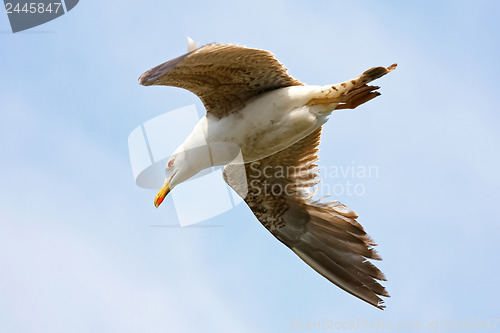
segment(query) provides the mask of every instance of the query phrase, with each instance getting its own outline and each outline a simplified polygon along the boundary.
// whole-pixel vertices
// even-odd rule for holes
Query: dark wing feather
[[[289,75],[285,67],[268,51],[227,44],[208,44],[149,70],[138,79],[141,85],[165,85],[178,87],[186,89],[197,95],[203,102],[209,114],[221,118],[232,112],[238,111],[245,106],[247,100],[261,93],[287,86],[302,85],[302,83]]]
[[[246,176],[237,165],[228,165],[224,171],[224,179],[245,201],[262,224],[277,238],[320,274],[341,288],[359,298],[379,308],[384,309],[383,301],[379,296],[390,296],[376,280],[386,280],[382,272],[366,259],[381,259],[373,248],[374,244],[361,225],[356,221],[357,215],[339,202],[321,202],[312,200],[312,195],[308,189],[319,183],[317,175],[317,154],[321,128],[287,149],[263,159],[245,165]]]

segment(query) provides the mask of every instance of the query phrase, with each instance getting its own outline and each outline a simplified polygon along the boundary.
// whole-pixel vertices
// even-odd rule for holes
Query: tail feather
[[[378,67],[372,68],[364,72],[363,74],[349,82],[349,87],[345,82],[342,87],[347,88],[342,97],[336,109],[353,109],[375,98],[381,94],[375,91],[381,87],[375,86],[369,86],[366,84],[379,78],[394,70],[397,66],[397,64],[393,64],[387,68],[383,67]]]
[[[372,68],[364,72],[361,76],[363,83],[371,82],[372,81],[377,79],[394,70],[397,66],[397,64],[393,64],[386,68],[384,67],[378,67]]]
[[[373,91],[380,88],[377,86],[370,86],[364,85],[359,88],[354,89],[345,94],[340,102],[335,109],[354,109],[360,105],[365,103],[381,95],[379,92]]]

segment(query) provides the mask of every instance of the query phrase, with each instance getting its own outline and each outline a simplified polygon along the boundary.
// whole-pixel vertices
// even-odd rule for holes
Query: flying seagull
[[[321,275],[347,292],[381,309],[385,307],[380,296],[390,297],[379,281],[385,281],[384,274],[367,259],[382,260],[373,248],[375,244],[356,220],[357,215],[337,201],[314,200],[315,194],[311,189],[320,182],[316,162],[322,126],[334,110],[354,108],[380,95],[376,90],[380,87],[366,84],[394,70],[396,65],[372,68],[355,78],[338,84],[320,85],[307,85],[289,75],[286,68],[268,51],[229,44],[209,44],[199,47],[189,40],[188,53],[153,68],[138,78],[141,85],[163,85],[184,88],[196,94],[202,100],[207,112],[184,142],[173,153],[166,164],[166,181],[155,198],[155,207],[159,206],[170,191],[176,186],[206,168],[217,165],[225,165],[223,179],[241,196],[257,218],[272,234]],[[234,163],[234,153],[229,148],[217,151],[217,158],[206,158],[206,152],[195,148],[224,143],[238,148],[243,160],[239,166]]]

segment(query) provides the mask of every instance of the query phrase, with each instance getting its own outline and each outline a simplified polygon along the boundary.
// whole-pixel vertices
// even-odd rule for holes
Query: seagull
[[[367,84],[394,70],[397,65],[371,68],[357,77],[338,84],[318,85],[305,84],[289,75],[286,68],[269,51],[230,44],[209,44],[199,47],[189,38],[187,53],[151,69],[140,76],[139,83],[144,86],[163,85],[186,89],[199,96],[206,109],[206,114],[195,126],[192,132],[167,160],[165,183],[156,195],[154,203],[157,208],[170,191],[202,170],[214,166],[224,166],[223,179],[245,201],[261,224],[314,270],[345,291],[380,309],[385,309],[383,297],[391,297],[379,281],[386,281],[384,274],[367,259],[382,260],[374,248],[375,244],[358,222],[356,214],[338,201],[317,200],[313,190],[320,181],[317,160],[322,127],[334,110],[353,109],[379,96],[378,87]],[[235,155],[241,156],[240,163],[235,163]],[[208,147],[209,159],[206,150],[199,147]],[[222,148],[214,151],[217,145]]]

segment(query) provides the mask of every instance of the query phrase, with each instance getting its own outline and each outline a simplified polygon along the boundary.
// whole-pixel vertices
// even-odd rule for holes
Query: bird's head
[[[178,184],[186,179],[182,179],[183,173],[185,173],[186,159],[185,160],[186,154],[182,152],[180,153],[176,153],[169,157],[166,163],[165,170],[165,181],[162,187],[156,195],[154,203],[157,208],[160,205],[171,190]]]
[[[200,171],[211,166],[210,156],[207,153],[207,147],[200,147],[192,149],[185,149],[182,145],[167,160],[165,167],[165,181],[155,198],[154,203],[157,208],[160,205],[168,194],[174,187],[195,175]]]

